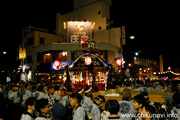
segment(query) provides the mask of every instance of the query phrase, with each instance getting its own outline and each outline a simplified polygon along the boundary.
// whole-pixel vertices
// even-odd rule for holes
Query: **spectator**
[[[37,90],[34,94],[34,98],[35,97],[39,100],[43,98],[48,99],[48,96],[45,92],[43,88],[45,87],[41,85],[39,86],[38,87],[38,92]]]
[[[84,108],[82,107],[80,103],[81,103],[82,97],[81,95],[77,93],[73,93],[70,97],[70,104],[72,108],[74,108],[75,111],[73,116],[73,120],[87,120],[88,118]]]
[[[153,115],[157,113],[154,111],[156,111],[154,107],[152,105],[146,104],[142,109],[141,108],[139,112],[140,114],[142,116],[140,116],[142,120],[151,120],[152,118],[155,119],[157,118],[155,118],[156,116]],[[154,118],[152,117],[154,116]]]
[[[105,106],[106,107],[104,108],[110,112],[110,116],[107,118],[103,120],[120,120],[120,117],[118,116],[118,112],[120,108],[118,101],[114,100],[108,100]]]
[[[60,96],[59,96],[53,92],[55,91],[54,87],[49,87],[48,90],[48,99],[49,103],[51,106],[55,103],[59,102],[60,104],[60,98],[61,100]]]
[[[0,120],[2,119],[3,120],[5,118],[5,114],[7,113],[5,113],[6,107],[5,100],[3,95],[0,91]]]
[[[73,92],[71,88],[67,89],[67,95],[65,95],[62,99],[61,103],[65,106],[68,112],[67,116],[69,117],[66,119],[71,120],[72,120],[72,109],[70,103],[70,97],[72,93]]]
[[[67,116],[67,109],[60,103],[55,103],[54,105],[53,103],[52,112],[52,116],[53,120],[67,120],[68,119]]]
[[[35,97],[30,97],[25,101],[25,105],[27,110],[25,113],[23,113],[20,119],[21,120],[34,120],[35,104],[37,100]]]
[[[88,98],[92,99],[92,87],[86,87],[84,91],[85,92],[85,96],[90,97]]]
[[[175,108],[174,106],[172,111],[179,116],[177,117],[179,118],[175,118],[179,120],[180,120],[180,91],[178,91],[174,93],[173,97],[172,97],[175,104]]]
[[[41,98],[43,99],[38,100],[35,105],[36,112],[37,110],[39,112],[39,116],[38,117],[37,116],[35,120],[48,120],[48,115],[50,114],[51,108],[48,102],[48,99],[47,99]]]
[[[32,94],[30,90],[30,83],[26,83],[28,84],[25,84],[25,88],[22,100],[23,100],[22,102],[23,106],[25,102],[29,97],[32,97]]]
[[[153,81],[152,83],[152,87],[149,88],[149,91],[152,92],[157,92],[158,91],[158,87],[156,81]]]
[[[22,100],[22,95],[20,91],[19,90],[19,86],[15,85],[16,86],[13,86],[12,90],[13,90],[9,96],[8,97],[9,100],[13,100],[11,101],[15,104],[21,104]]]
[[[136,95],[133,99],[133,109],[136,110],[137,110],[137,117],[139,115],[142,108],[147,104],[145,99],[144,96],[143,96],[139,94],[140,95]]]
[[[144,86],[144,84],[141,80],[140,85],[141,86],[137,88],[133,90],[136,92],[137,91],[145,92],[149,91],[149,87]]]
[[[84,90],[82,89],[77,92],[82,96],[81,106],[85,109],[85,110],[88,116],[89,116],[91,108],[91,106],[93,103],[93,102],[89,97],[85,96],[84,95]]]
[[[100,108],[99,107],[96,103],[95,101],[93,104],[92,102],[90,109],[91,107],[90,111],[90,115],[89,116],[91,117],[88,117],[93,119],[91,120],[100,120],[101,114]]]
[[[162,83],[161,81],[158,86],[157,92],[165,92],[164,85],[163,81]]]
[[[105,103],[105,99],[104,96],[100,95],[98,95],[98,96],[94,98],[94,101],[98,106],[101,112],[103,111],[102,108],[103,104]]]
[[[66,89],[60,89],[60,97],[61,99],[67,94]]]
[[[137,112],[137,111],[133,109],[133,101],[131,97],[131,91],[128,89],[124,89],[121,94],[122,94],[122,99],[123,100],[119,101],[118,102],[120,106],[120,109],[118,113],[118,114],[121,118],[121,120],[130,120],[133,118],[129,117],[126,117],[126,118],[122,116],[133,114],[136,114]]]

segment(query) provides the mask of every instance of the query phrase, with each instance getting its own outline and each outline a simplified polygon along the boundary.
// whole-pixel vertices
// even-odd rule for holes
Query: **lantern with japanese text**
[[[91,61],[92,63],[91,58],[90,56],[86,56],[85,59],[85,65],[91,65]]]

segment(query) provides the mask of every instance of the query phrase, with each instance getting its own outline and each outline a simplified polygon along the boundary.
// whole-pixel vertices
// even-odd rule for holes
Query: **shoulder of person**
[[[36,119],[34,120],[48,120],[48,119],[41,117],[36,117]]]
[[[22,120],[33,120],[35,119],[30,116],[31,115],[26,114],[22,114],[21,118],[19,119]]]

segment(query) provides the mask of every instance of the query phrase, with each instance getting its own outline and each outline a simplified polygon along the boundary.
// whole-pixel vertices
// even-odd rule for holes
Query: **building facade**
[[[24,57],[21,57],[21,64],[22,74],[26,77],[21,77],[21,80],[27,79],[25,81],[29,80],[32,81],[36,81],[38,75],[47,76],[46,78],[42,76],[42,79],[50,79],[50,76],[53,76],[53,74],[61,74],[61,72],[58,72],[51,69],[51,63],[58,59],[62,62],[71,62],[80,55],[88,50],[86,48],[82,48],[80,42],[73,42],[68,40],[69,35],[68,30],[68,25],[69,21],[82,22],[80,21],[87,22],[91,22],[91,30],[92,34],[88,41],[95,41],[97,44],[97,48],[100,52],[99,56],[106,62],[113,65],[117,71],[118,67],[115,66],[115,59],[119,57],[119,52],[123,42],[125,44],[125,29],[120,28],[110,28],[110,12],[111,0],[74,0],[74,10],[70,13],[62,15],[59,13],[56,14],[56,34],[47,33],[47,30],[36,28],[31,27],[30,25],[28,29],[23,30],[23,39],[20,48],[25,49],[25,53]]]

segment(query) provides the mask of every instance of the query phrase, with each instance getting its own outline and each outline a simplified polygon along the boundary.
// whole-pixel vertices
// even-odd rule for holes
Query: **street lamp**
[[[135,36],[130,36],[130,39],[135,39]]]
[[[6,54],[8,53],[5,51],[3,51],[4,56]]]

